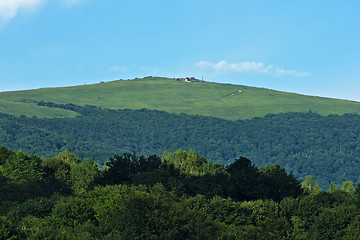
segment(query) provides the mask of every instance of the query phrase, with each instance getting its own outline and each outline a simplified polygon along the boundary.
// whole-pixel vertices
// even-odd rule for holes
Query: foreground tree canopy
[[[94,161],[87,159],[82,161],[72,153],[65,151],[54,157],[45,159],[19,151],[14,151],[0,146],[0,239],[240,239],[360,239],[360,184],[354,188],[352,182],[345,181],[340,189],[333,185],[328,192],[321,191],[318,185],[310,176],[302,183],[280,166],[272,165],[258,168],[247,159],[242,157],[237,159],[230,165],[215,164],[193,151],[164,152],[162,159],[156,155],[138,156],[133,153],[116,154],[109,158],[102,170]]]

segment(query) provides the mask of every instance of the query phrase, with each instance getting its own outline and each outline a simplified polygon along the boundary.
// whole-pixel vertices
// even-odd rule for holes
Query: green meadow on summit
[[[48,108],[34,104],[41,101],[62,104],[71,103],[77,105],[92,105],[104,108],[117,109],[139,109],[144,108],[165,111],[172,113],[208,116],[231,120],[244,119],[250,119],[254,117],[262,117],[269,113],[304,112],[313,112],[322,115],[352,113],[360,113],[360,103],[351,101],[301,95],[260,88],[237,85],[215,83],[199,81],[191,81],[154,77],[141,78],[143,79],[125,80],[120,80],[90,85],[56,88],[45,88],[33,90],[8,92],[0,93],[0,112],[15,115],[35,116],[40,118],[75,117],[76,113],[62,109]]]

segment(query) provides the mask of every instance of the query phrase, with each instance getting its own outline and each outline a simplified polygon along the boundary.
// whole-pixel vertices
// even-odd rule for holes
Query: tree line
[[[0,143],[11,149],[18,149],[44,157],[51,157],[67,149],[82,158],[90,158],[102,165],[107,161],[107,157],[116,152],[135,152],[141,155],[155,154],[160,155],[165,151],[173,152],[180,148],[187,150],[193,149],[211,161],[216,163],[227,164],[242,156],[249,158],[258,166],[265,166],[269,164],[279,164],[301,180],[311,174],[323,189],[328,189],[331,182],[339,187],[344,180],[359,181],[360,171],[358,167],[360,160],[360,116],[356,114],[321,116],[312,112],[304,113],[294,113],[270,114],[264,117],[245,120],[232,121],[208,117],[177,114],[145,109],[137,110],[126,109],[122,110],[103,109],[92,106],[78,106],[71,104],[61,104],[38,102],[42,106],[62,108],[78,112],[81,116],[75,118],[61,119],[47,119],[31,118],[23,116],[18,117],[0,114]]]

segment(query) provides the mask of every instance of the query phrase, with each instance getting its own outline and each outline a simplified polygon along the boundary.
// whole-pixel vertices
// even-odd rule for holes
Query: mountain
[[[284,167],[302,180],[309,174],[326,189],[332,181],[339,186],[344,180],[359,181],[360,146],[360,103],[326,98],[314,97],[238,85],[212,83],[195,80],[159,78],[150,77],[141,79],[115,81],[106,83],[62,88],[47,88],[34,90],[0,93],[0,144],[10,148],[36,154],[46,158],[54,156],[67,149],[82,158],[91,158],[102,165],[114,153],[131,152],[147,155],[156,153],[160,155],[165,151],[173,152],[179,149],[194,150],[213,162],[228,164],[238,157],[247,157],[258,166],[278,164]]]
[[[75,117],[79,114],[70,110],[55,108],[49,108],[45,106],[40,106],[36,103],[43,101],[61,104],[92,105],[104,108],[117,109],[140,109],[144,108],[165,111],[171,113],[208,116],[216,117],[230,120],[245,119],[264,116],[269,113],[302,112],[311,112],[323,115],[351,113],[360,113],[360,103],[358,102],[302,95],[260,88],[237,85],[214,83],[190,79],[174,79],[155,77],[147,77],[142,79],[126,80],[120,80],[89,85],[55,88],[45,88],[33,90],[6,92],[0,93],[0,112],[17,116],[24,115],[29,117],[34,116],[41,118]]]

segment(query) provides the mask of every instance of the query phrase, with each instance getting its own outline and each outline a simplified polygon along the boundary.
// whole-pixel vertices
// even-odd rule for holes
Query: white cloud
[[[32,11],[40,6],[46,0],[0,0],[0,18],[4,19],[5,20],[9,20],[17,15],[19,11],[23,10],[26,11]]]
[[[295,70],[288,70],[272,65],[266,65],[261,62],[253,62],[247,61],[236,63],[228,63],[225,61],[221,61],[217,63],[213,63],[205,61],[200,61],[195,65],[199,67],[212,69],[218,73],[236,72],[245,73],[253,73],[266,74],[279,77],[287,75],[298,77],[304,77],[310,74],[306,72],[299,72]]]
[[[2,19],[6,21],[8,21],[13,18],[21,11],[30,12],[35,10],[38,8],[43,4],[50,1],[51,0],[0,0],[0,19]],[[81,2],[89,1],[87,0],[59,0],[59,3],[62,4],[67,7],[70,7]]]

